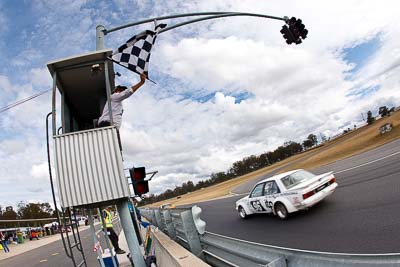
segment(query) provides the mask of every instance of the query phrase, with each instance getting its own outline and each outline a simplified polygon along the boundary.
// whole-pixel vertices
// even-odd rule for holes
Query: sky
[[[159,172],[150,183],[150,193],[157,194],[190,180],[194,182],[209,178],[210,174],[228,170],[232,163],[245,157],[273,150],[286,141],[302,142],[310,134],[333,136],[354,125],[361,125],[369,109],[375,116],[380,106],[400,106],[400,60],[399,7],[398,1],[322,1],[259,1],[255,0],[143,1],[106,0],[100,1],[23,0],[19,1],[5,0],[0,3],[0,108],[51,88],[52,80],[46,65],[50,61],[94,51],[96,26],[103,25],[107,29],[144,19],[175,14],[218,11],[244,12],[301,18],[309,32],[308,37],[299,45],[287,45],[280,32],[284,21],[250,17],[235,17],[211,20],[188,25],[160,34],[153,49],[149,69],[150,77],[158,83],[147,82],[131,97],[124,102],[124,114],[121,130],[125,167],[142,166]],[[45,117],[51,110],[51,94],[47,93],[0,114],[0,205],[4,207],[19,202],[52,202],[47,163]],[[105,36],[105,47],[115,50],[133,35],[145,29],[152,29],[153,23],[113,32]],[[122,76],[117,78],[116,84],[132,85],[139,81],[138,75],[115,66]],[[189,19],[185,18],[162,21],[170,26]]]

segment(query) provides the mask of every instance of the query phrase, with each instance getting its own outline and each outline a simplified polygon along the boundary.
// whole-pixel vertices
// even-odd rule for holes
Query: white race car
[[[263,180],[257,183],[249,195],[241,199],[236,202],[236,209],[243,220],[252,214],[267,213],[272,213],[278,216],[279,218],[284,219],[291,213],[311,207],[333,193],[338,185],[335,177],[332,172],[325,173],[320,175],[315,175],[305,170],[299,169],[276,175],[272,177]]]

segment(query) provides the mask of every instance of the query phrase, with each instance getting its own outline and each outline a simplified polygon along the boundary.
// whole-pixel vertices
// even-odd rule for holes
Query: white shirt
[[[126,99],[132,95],[133,93],[131,89],[127,89],[119,93],[113,93],[110,98],[111,98],[111,106],[114,126],[116,126],[118,130],[121,126],[123,110],[122,101]],[[110,122],[109,110],[108,105],[108,100],[103,109],[103,112],[98,122],[100,123],[101,122],[106,121]]]

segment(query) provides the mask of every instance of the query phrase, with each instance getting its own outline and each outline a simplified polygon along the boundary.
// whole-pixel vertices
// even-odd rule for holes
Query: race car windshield
[[[309,172],[302,170],[296,172],[282,178],[281,177],[281,181],[287,189],[289,189],[303,182],[313,178],[315,175]]]

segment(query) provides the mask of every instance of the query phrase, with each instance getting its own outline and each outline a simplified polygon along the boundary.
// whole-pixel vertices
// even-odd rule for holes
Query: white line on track
[[[349,168],[339,171],[333,173],[336,174],[344,172],[355,169],[360,167],[365,166],[369,164],[371,164],[395,155],[400,154],[400,151],[399,151],[397,152],[396,152],[378,159],[373,160],[356,166]],[[229,192],[231,196],[236,196],[245,195],[249,194],[249,192],[245,193],[236,194],[238,193]]]
[[[249,192],[245,193],[237,193],[229,192],[230,195],[235,196],[247,195]]]
[[[373,160],[359,165],[346,169],[339,171],[333,173],[336,174],[348,171],[354,169],[370,164],[374,163],[387,158],[395,155],[400,154],[400,151],[396,152],[391,154],[378,159]]]

